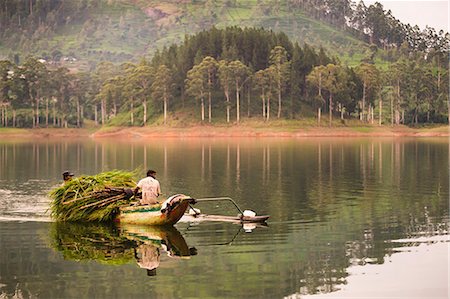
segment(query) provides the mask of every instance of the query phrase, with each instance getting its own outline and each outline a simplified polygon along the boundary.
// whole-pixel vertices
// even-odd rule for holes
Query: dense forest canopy
[[[174,125],[183,119],[201,123],[238,123],[244,118],[256,118],[269,122],[275,119],[317,118],[320,124],[322,115],[327,113],[327,123],[333,124],[333,119],[358,119],[363,123],[389,124],[393,125],[446,122],[449,114],[448,95],[448,33],[438,32],[431,28],[421,29],[402,24],[378,3],[368,7],[345,0],[308,1],[289,0],[283,3],[270,1],[171,1],[157,6],[155,1],[128,1],[124,0],[92,1],[31,0],[25,1],[4,0],[0,8],[1,43],[0,51],[17,46],[20,52],[10,52],[0,63],[0,89],[1,127],[81,126],[90,121],[99,125],[122,125],[139,126],[151,123]],[[300,29],[289,33],[259,27],[211,26],[225,15],[230,16],[239,8],[241,14],[252,12],[255,20],[268,23],[272,17],[298,13],[339,28],[346,41],[353,39],[366,50],[356,56],[359,46],[348,43],[345,56],[326,49],[329,43],[322,47],[292,38]],[[174,35],[172,29],[193,21],[193,35],[184,34],[180,40],[151,51],[144,41],[150,36]],[[78,32],[74,41],[54,44],[43,36],[57,38],[62,32],[70,36],[72,30]],[[119,40],[128,44],[124,51],[104,52],[101,47],[107,43],[104,38],[109,38],[109,47]],[[330,27],[309,21],[305,26],[313,31],[320,27],[330,34]],[[146,18],[133,19],[144,10]],[[187,13],[195,6],[203,10]],[[86,65],[86,57],[97,57]],[[180,8],[169,13],[175,3]],[[136,22],[140,26],[138,31],[133,31]]]

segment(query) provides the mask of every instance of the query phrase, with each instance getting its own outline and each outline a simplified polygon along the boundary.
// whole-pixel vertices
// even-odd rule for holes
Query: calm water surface
[[[156,139],[145,142],[134,140],[126,142],[114,140],[46,140],[40,141],[0,140],[0,298],[244,298],[387,297],[448,298],[449,196],[449,139],[314,139]],[[142,174],[146,168],[156,169],[165,195],[184,193],[195,197],[230,196],[243,208],[271,215],[267,226],[250,227],[229,223],[202,222],[198,223],[180,222],[173,230],[107,225],[60,224],[51,222],[48,215],[49,201],[46,195],[51,188],[61,183],[61,172],[68,169],[78,174],[94,174],[111,169],[140,170]],[[203,203],[196,206],[205,212],[237,215],[232,205]]]

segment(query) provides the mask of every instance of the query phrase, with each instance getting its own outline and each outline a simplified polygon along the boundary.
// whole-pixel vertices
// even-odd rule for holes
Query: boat
[[[216,215],[200,213],[200,210],[190,207],[188,212],[183,218],[184,221],[193,222],[208,221],[231,222],[241,224],[266,224],[266,221],[271,217],[268,215],[256,215],[255,211],[247,210],[242,210],[232,198],[228,197],[213,197],[209,198],[203,198],[195,200],[196,203],[200,202],[223,201],[227,201],[232,203],[239,213],[237,216],[220,215]]]
[[[236,203],[235,201],[228,197],[220,197],[195,199],[189,196],[182,194],[178,194],[170,197],[161,204],[149,205],[127,206],[120,207],[118,215],[115,218],[115,222],[120,223],[140,225],[163,226],[168,226],[173,225],[179,221],[184,215],[184,221],[217,221],[243,223],[265,223],[269,216],[267,215],[257,215],[252,211],[247,210],[243,211]],[[240,213],[236,216],[216,215],[211,215],[199,213],[184,213],[189,209],[191,212],[197,210],[192,208],[191,204],[208,201],[223,201],[231,201]]]
[[[184,214],[191,203],[195,203],[195,199],[189,196],[182,194],[178,194],[171,196],[165,201],[162,204],[148,205],[128,206],[120,207],[118,214],[115,218],[115,222],[120,223],[143,225],[160,226],[168,226],[173,225],[179,221]]]

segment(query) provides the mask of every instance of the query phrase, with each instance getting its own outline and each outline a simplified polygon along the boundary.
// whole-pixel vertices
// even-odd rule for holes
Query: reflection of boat
[[[164,225],[173,225],[182,217],[189,205],[189,203],[193,203],[196,201],[188,196],[181,194],[170,196],[163,204],[151,205],[133,206],[121,207],[118,214],[115,219],[116,222],[123,223],[145,225],[153,225],[157,226]]]
[[[53,224],[52,233],[52,242],[53,248],[61,252],[65,259],[76,260],[94,260],[101,263],[108,264],[126,264],[134,261],[142,268],[146,268],[149,275],[153,275],[160,262],[160,253],[165,251],[170,258],[176,257],[187,258],[196,254],[196,248],[189,248],[180,232],[174,227],[139,226],[127,224],[121,224],[119,228],[115,225],[111,225],[88,223],[68,223],[58,222]]]
[[[138,243],[149,244],[154,244],[160,246],[172,257],[188,258],[192,255],[195,255],[195,249],[189,248],[180,232],[174,226],[164,227],[156,227],[140,225],[122,224],[120,226],[121,235]]]

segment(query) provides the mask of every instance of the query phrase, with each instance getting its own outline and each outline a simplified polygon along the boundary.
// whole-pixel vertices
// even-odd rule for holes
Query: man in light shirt
[[[144,205],[155,204],[160,203],[157,201],[157,197],[161,194],[160,184],[159,181],[155,178],[156,174],[156,171],[152,170],[148,170],[147,173],[147,177],[139,181],[136,188],[135,189],[135,195],[140,188],[142,191],[142,198],[140,202],[140,204]]]

